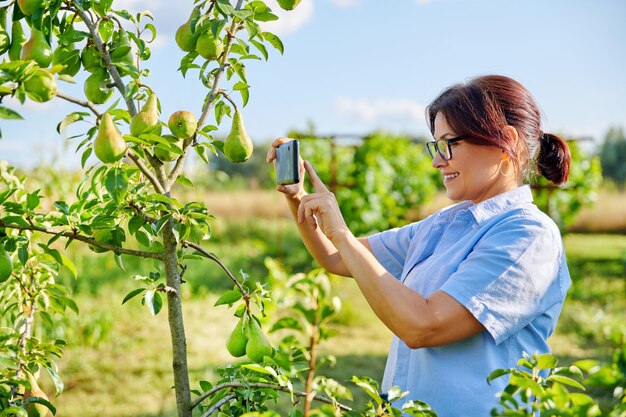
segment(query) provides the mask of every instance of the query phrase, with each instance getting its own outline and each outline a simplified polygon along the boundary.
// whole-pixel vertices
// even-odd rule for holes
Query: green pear
[[[253,143],[246,131],[244,126],[242,117],[240,111],[236,110],[234,115],[230,132],[224,144],[224,153],[229,161],[237,163],[245,162],[252,155],[253,149]]]
[[[49,66],[52,60],[52,50],[42,31],[33,28],[31,31],[31,38],[22,46],[21,57],[22,60],[34,60],[41,67],[45,68]]]
[[[295,9],[301,1],[302,0],[277,0],[277,1],[281,8],[285,10],[291,10]]]
[[[185,111],[177,111],[172,114],[168,120],[168,126],[173,134],[177,137],[183,139],[190,137],[194,134],[197,128],[197,121],[192,113]]]
[[[199,16],[200,12],[199,8],[194,8],[188,20],[178,28],[176,32],[175,37],[176,42],[180,49],[186,52],[190,52],[195,50],[196,44],[197,39],[199,34],[197,30],[192,32],[191,25],[191,21]]]
[[[97,157],[104,163],[112,163],[121,160],[125,154],[127,147],[124,139],[112,120],[110,113],[104,113],[102,117],[99,130],[96,138],[94,142],[94,150]]]
[[[94,72],[101,68],[104,68],[104,63],[100,53],[96,45],[92,43],[86,45],[81,54],[81,61],[84,68],[86,70],[89,72]]]
[[[232,356],[236,357],[240,357],[246,354],[246,346],[249,339],[247,327],[246,328],[243,316],[238,322],[232,332],[228,337],[226,343],[226,347],[228,351]]]
[[[30,388],[27,388],[24,393],[23,400],[25,402],[32,397],[36,397],[41,398],[47,401],[49,400],[48,396],[41,390],[34,376],[30,372],[26,372],[30,384]],[[42,404],[36,403],[29,403],[26,407],[28,417],[43,417],[47,415],[49,411],[48,407]]]
[[[166,148],[161,145],[155,145],[154,149],[154,153],[156,157],[160,160],[164,162],[170,162],[178,158],[183,152],[179,153]],[[170,143],[182,149],[184,139],[180,139],[173,135],[163,135],[162,138],[166,139]]]
[[[80,69],[81,65],[81,59],[80,52],[71,45],[63,45],[57,47],[53,53],[52,58],[52,65],[62,65],[65,67],[58,73],[73,76],[77,74]]]
[[[11,44],[9,50],[9,60],[14,61],[19,60],[23,45],[24,45],[27,39],[23,31],[22,25],[20,21],[13,21],[12,25],[11,36]]]
[[[0,283],[1,283],[9,279],[11,275],[13,270],[13,266],[11,258],[8,252],[5,250],[4,245],[0,245]]]
[[[150,93],[142,109],[131,119],[130,126],[130,132],[132,136],[138,136],[143,133],[149,132],[157,135],[161,135],[161,126],[159,123],[159,118],[157,98],[154,93]]]
[[[92,234],[92,235],[97,242],[111,244],[115,244],[113,234],[111,229],[95,229]],[[97,253],[103,253],[108,251],[108,250],[95,245],[89,244],[89,248],[93,251]]]
[[[3,7],[4,8],[0,8],[0,55],[4,54],[5,52],[9,50],[10,44],[10,38],[6,29],[6,20],[7,8]]]
[[[27,96],[37,102],[47,102],[56,96],[57,92],[57,82],[50,72],[44,69],[38,69],[31,77],[24,82]]]
[[[34,12],[38,9],[44,8],[44,0],[17,0],[17,4],[24,15],[28,16],[32,16]]]
[[[111,81],[107,71],[102,68],[95,71],[85,80],[84,87],[85,95],[87,99],[95,104],[103,104],[113,95],[113,89],[108,87]]]
[[[272,352],[272,347],[269,341],[263,332],[259,324],[254,318],[249,321],[248,340],[246,347],[246,355],[252,360],[256,362],[262,362],[265,356],[270,356]]]
[[[218,38],[215,38],[211,30],[209,29],[201,34],[198,38],[196,44],[196,49],[199,55],[208,60],[215,60],[222,54],[224,47],[222,40]]]

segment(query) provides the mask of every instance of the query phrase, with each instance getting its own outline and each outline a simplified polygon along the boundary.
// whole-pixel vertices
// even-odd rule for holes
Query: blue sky
[[[247,129],[258,147],[293,128],[304,129],[310,119],[320,133],[366,134],[376,129],[415,135],[427,133],[422,109],[445,87],[480,74],[497,73],[510,76],[522,82],[535,96],[544,115],[544,130],[574,136],[592,136],[599,142],[610,125],[626,126],[626,0],[303,0],[296,10],[288,13],[280,11],[274,0],[267,2],[282,18],[265,29],[279,33],[285,45],[284,56],[271,50],[269,61],[248,61],[250,103],[242,110]],[[185,79],[176,71],[183,53],[174,44],[173,35],[177,27],[187,19],[192,1],[144,0],[116,0],[115,4],[135,11],[149,9],[153,11],[159,35],[153,47],[153,58],[147,62],[152,74],[145,81],[155,90],[161,101],[164,122],[173,111],[185,109],[199,116],[205,91],[192,72]],[[77,144],[56,133],[56,124],[68,113],[81,108],[57,99],[45,104],[27,102],[24,107],[12,99],[3,103],[23,114],[25,121],[1,121],[3,138],[0,142],[0,158],[14,165],[31,166],[42,160],[54,160],[68,168],[79,167],[79,157],[73,153]],[[59,84],[66,94],[81,95],[83,77],[77,77],[77,85]],[[221,130],[226,132],[230,123],[225,121]]]

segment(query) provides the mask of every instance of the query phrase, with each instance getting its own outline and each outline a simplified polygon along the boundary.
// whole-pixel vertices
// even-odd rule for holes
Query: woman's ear
[[[518,132],[516,128],[510,125],[508,125],[503,128],[503,132],[507,140],[511,145],[511,149],[516,149],[518,140],[519,140],[519,136]]]

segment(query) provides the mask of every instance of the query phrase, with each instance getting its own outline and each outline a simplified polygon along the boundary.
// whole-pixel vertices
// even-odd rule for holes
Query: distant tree
[[[603,176],[612,180],[617,184],[620,189],[623,189],[626,182],[626,153],[626,136],[622,127],[611,127],[605,136],[604,142],[600,151],[600,157]]]

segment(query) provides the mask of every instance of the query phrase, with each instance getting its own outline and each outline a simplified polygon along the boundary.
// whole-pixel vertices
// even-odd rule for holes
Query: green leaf
[[[108,172],[105,178],[105,186],[114,201],[119,205],[123,202],[128,190],[128,179],[125,170],[120,168],[114,168]]]
[[[271,333],[280,329],[291,329],[301,331],[303,330],[300,322],[296,319],[292,317],[283,317],[277,321],[268,332]]]
[[[27,404],[37,403],[35,404],[41,404],[48,408],[52,413],[54,415],[57,411],[55,407],[47,400],[41,397],[30,397],[24,402],[25,406]]]
[[[117,254],[114,257],[115,261],[117,265],[122,271],[126,272],[121,255]]]
[[[149,24],[146,24],[144,30],[146,29],[150,31],[152,35],[152,38],[146,42],[150,43],[154,41],[156,39],[157,33],[155,26],[151,23],[147,23]]]
[[[556,357],[550,354],[542,354],[537,357],[537,367],[540,369],[551,369],[555,367],[556,367],[558,361]]]
[[[227,304],[230,306],[241,298],[242,296],[241,292],[237,290],[229,290],[222,294],[215,303],[214,306],[222,305]]]
[[[147,290],[144,296],[144,301],[146,306],[152,315],[155,316],[159,313],[162,307],[162,300],[160,294],[154,290]]]
[[[62,380],[59,376],[52,368],[48,367],[46,368],[53,381],[56,390],[56,394],[57,396],[61,394],[63,392],[64,388],[64,384]]]
[[[192,181],[187,177],[181,174],[177,177],[175,182],[180,184],[183,185],[188,186],[192,188],[196,188],[195,187]]]
[[[66,116],[57,126],[57,131],[58,133],[62,133],[65,128],[70,125],[78,121],[84,120],[84,117],[89,115],[88,113],[82,112],[75,112]]]
[[[269,366],[264,367],[258,364],[245,364],[240,367],[244,368],[257,372],[275,377],[279,376],[278,375],[274,369]]]
[[[496,369],[495,371],[491,372],[487,378],[487,382],[489,383],[495,379],[496,379],[502,376],[509,374],[515,370],[513,369]]]
[[[250,41],[261,53],[264,57],[266,61],[267,61],[269,57],[268,55],[267,48],[260,42],[254,40],[250,40]]]
[[[78,277],[77,272],[77,270],[74,264],[69,258],[62,254],[60,254],[62,261],[62,265],[68,269],[72,275],[72,276],[75,281]]]
[[[128,293],[124,298],[122,302],[122,306],[124,304],[131,299],[146,290],[144,289],[146,288],[138,288]]]
[[[552,375],[547,378],[548,381],[558,382],[562,384],[570,386],[581,390],[584,391],[586,390],[584,386],[582,384],[575,380],[571,378],[565,376],[559,375]]]
[[[268,32],[262,32],[262,37],[266,40],[276,49],[282,54],[284,53],[284,46],[280,38],[276,35],[272,33]]]
[[[27,206],[28,210],[34,210],[39,205],[40,199],[38,195],[37,195],[39,190],[36,191],[28,194],[27,197]]]
[[[3,119],[8,119],[23,120],[23,118],[16,112],[8,108],[0,106],[0,118]]]

